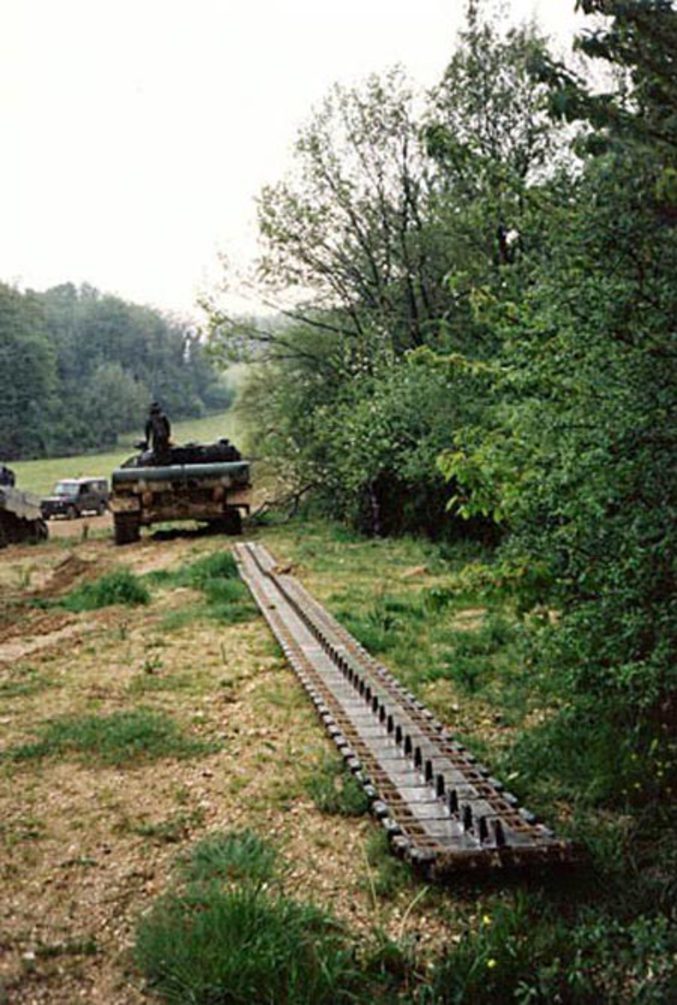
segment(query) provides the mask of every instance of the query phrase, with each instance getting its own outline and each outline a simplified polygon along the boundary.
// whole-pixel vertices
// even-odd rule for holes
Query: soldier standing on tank
[[[157,402],[153,402],[150,407],[145,429],[146,442],[151,445],[157,463],[168,463],[170,459],[169,449],[171,429],[169,420]]]
[[[0,464],[0,485],[12,487],[15,485],[15,474],[11,469],[4,464]]]

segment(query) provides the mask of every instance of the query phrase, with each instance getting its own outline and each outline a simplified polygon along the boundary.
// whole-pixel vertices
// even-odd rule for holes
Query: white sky
[[[40,289],[66,281],[85,282],[135,301],[190,315],[197,291],[218,274],[217,253],[222,250],[237,268],[256,252],[255,197],[262,184],[281,178],[298,127],[335,80],[349,84],[400,61],[419,85],[434,85],[448,61],[465,5],[461,0],[171,0],[0,0],[0,280]],[[564,48],[579,20],[573,13],[574,0],[507,0],[514,21],[534,15]]]

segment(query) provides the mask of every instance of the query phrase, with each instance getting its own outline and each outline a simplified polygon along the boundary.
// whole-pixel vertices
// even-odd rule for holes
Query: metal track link
[[[576,857],[571,844],[558,838],[517,801],[463,745],[454,740],[440,721],[380,664],[289,574],[279,570],[269,552],[261,545],[247,543],[236,545],[235,554],[242,576],[345,761],[370,798],[372,811],[387,831],[394,850],[435,879],[455,870],[518,867],[568,862]]]

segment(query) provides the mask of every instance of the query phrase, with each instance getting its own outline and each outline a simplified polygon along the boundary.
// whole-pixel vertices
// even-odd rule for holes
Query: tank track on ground
[[[350,770],[363,786],[374,813],[388,833],[392,849],[435,880],[460,870],[519,869],[574,862],[579,851],[537,820],[445,727],[344,629],[291,575],[277,571],[274,559],[263,546],[247,543],[234,548],[240,572]]]

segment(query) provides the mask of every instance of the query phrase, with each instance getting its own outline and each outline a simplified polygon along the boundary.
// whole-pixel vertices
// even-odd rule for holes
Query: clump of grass
[[[85,757],[103,764],[116,766],[168,757],[184,758],[203,755],[214,750],[214,745],[185,736],[175,721],[169,717],[148,709],[141,709],[128,712],[119,712],[106,716],[71,716],[55,719],[44,726],[37,741],[5,750],[3,757],[16,761],[24,761],[56,756]]]
[[[149,580],[175,586],[186,586],[203,590],[207,584],[215,580],[230,579],[237,579],[239,574],[235,560],[230,551],[222,550],[205,556],[187,565],[182,566],[174,570],[157,570],[148,574]]]
[[[143,671],[131,678],[128,687],[129,694],[142,694],[151,692],[179,690],[184,691],[194,690],[195,684],[195,676],[187,673],[150,673]]]
[[[75,612],[89,611],[117,604],[122,604],[131,606],[148,604],[150,600],[150,593],[144,583],[128,569],[119,569],[109,573],[92,583],[84,583],[72,591],[58,602],[60,606]]]
[[[542,896],[529,896],[521,893],[508,902],[490,904],[474,925],[468,925],[460,941],[446,957],[440,960],[433,973],[428,1001],[439,1003],[471,1002],[483,1005],[506,1001],[526,1002],[560,1002],[572,1005],[596,1005],[600,1002],[637,1003],[657,1005],[673,1000],[677,984],[674,965],[675,936],[666,918],[639,917],[627,924],[608,916],[588,914],[569,924]]]
[[[327,758],[306,781],[306,790],[319,810],[325,814],[353,817],[363,816],[369,809],[369,801],[362,787],[337,758]]]
[[[379,830],[373,832],[369,837],[366,847],[366,858],[368,870],[367,882],[373,895],[386,899],[392,899],[402,890],[412,885],[415,880],[410,866],[402,860],[396,858],[390,848],[387,835],[383,831]]]
[[[280,896],[270,897],[261,890],[247,886],[224,891],[213,885],[193,885],[183,892],[173,892],[161,900],[139,926],[135,953],[137,962],[153,989],[174,1005],[192,1005],[196,1003],[227,1003],[231,1005],[286,1003],[297,1005],[334,1005],[357,1001],[353,993],[360,980],[348,939],[331,917],[312,905],[301,904]]]
[[[184,884],[159,900],[138,926],[134,957],[153,990],[173,1005],[193,1005],[198,1002],[243,1005],[284,1002],[288,1005],[330,1005],[373,1000],[365,993],[368,981],[356,966],[354,948],[347,934],[331,916],[315,906],[294,901],[266,888],[278,870],[276,850],[250,831],[210,835],[178,861],[179,876]]]
[[[250,830],[215,833],[203,839],[179,860],[179,872],[184,881],[204,883],[213,881],[228,882],[238,881],[250,883],[256,886],[273,881],[278,869],[278,855],[276,849]]]
[[[195,562],[171,572],[163,571],[150,573],[148,578],[152,581],[175,587],[190,587],[203,593],[206,600],[206,607],[193,606],[190,611],[171,612],[165,619],[165,623],[170,630],[180,628],[196,617],[206,616],[224,624],[233,624],[250,620],[256,616],[256,609],[245,586],[240,580],[236,562],[230,551],[220,551],[199,559]]]

